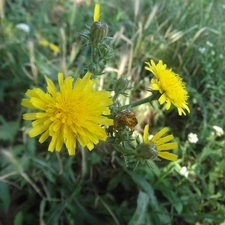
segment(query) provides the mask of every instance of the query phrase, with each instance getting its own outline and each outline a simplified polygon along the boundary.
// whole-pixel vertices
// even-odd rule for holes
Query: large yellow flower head
[[[144,144],[149,146],[148,150],[146,153],[146,148],[143,148],[143,150],[142,154],[145,154],[147,157],[148,155],[153,159],[157,159],[157,155],[158,156],[162,158],[173,161],[177,160],[178,156],[175,154],[167,152],[164,151],[167,150],[171,150],[178,147],[178,146],[177,142],[174,142],[166,143],[170,141],[175,138],[174,137],[173,135],[168,135],[164,137],[162,137],[168,130],[168,128],[164,128],[155,135],[152,139],[148,140],[149,125],[146,125],[144,129],[143,140],[143,142]]]
[[[182,80],[182,79],[179,75],[174,73],[171,69],[167,69],[167,65],[165,64],[160,60],[158,64],[155,64],[153,60],[149,61],[151,62],[144,62],[148,65],[144,67],[146,68],[145,69],[150,71],[156,77],[151,80],[151,86],[152,90],[156,90],[160,92],[161,96],[158,100],[160,104],[162,104],[166,102],[166,107],[167,111],[171,106],[171,103],[177,107],[179,115],[186,114],[184,110],[185,108],[190,114],[190,109],[189,109],[187,101],[188,97],[188,92],[186,91],[185,84]]]
[[[39,143],[43,143],[50,135],[51,139],[48,150],[52,152],[55,150],[60,151],[64,142],[68,151],[69,155],[74,155],[76,147],[76,139],[80,144],[82,146],[86,146],[90,150],[94,149],[94,144],[97,144],[101,140],[106,140],[107,136],[105,130],[99,125],[113,125],[113,120],[109,119],[103,115],[109,115],[110,113],[108,106],[112,104],[112,100],[109,92],[105,91],[96,91],[93,87],[95,81],[90,79],[91,73],[87,72],[83,78],[78,78],[73,86],[74,78],[69,77],[64,80],[62,72],[58,74],[59,91],[58,92],[53,82],[46,76],[45,77],[47,84],[47,93],[38,88],[34,88],[31,90],[27,90],[26,94],[29,98],[23,99],[21,104],[25,107],[37,110],[39,112],[27,113],[23,115],[23,120],[35,120],[31,123],[33,128],[27,133],[32,137],[42,134],[39,139]]]

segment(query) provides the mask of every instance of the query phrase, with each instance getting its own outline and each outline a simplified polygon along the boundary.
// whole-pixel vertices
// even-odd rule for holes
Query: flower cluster
[[[121,77],[112,83],[114,98],[110,97],[112,93],[108,91],[96,90],[95,86],[97,77],[93,75],[101,74],[109,55],[110,46],[106,42],[108,31],[108,26],[103,22],[99,21],[100,15],[100,5],[96,3],[94,11],[93,22],[87,33],[81,34],[88,40],[87,45],[91,47],[91,59],[89,64],[84,71],[87,71],[82,78],[78,78],[74,81],[73,77],[64,78],[63,73],[58,73],[58,83],[57,87],[52,80],[45,75],[47,85],[46,92],[39,88],[28,89],[26,93],[27,98],[23,99],[21,105],[34,111],[23,114],[23,120],[32,120],[32,127],[28,133],[30,137],[35,137],[40,135],[39,142],[42,143],[51,138],[49,143],[48,152],[60,151],[64,143],[68,151],[69,155],[75,155],[77,143],[91,150],[101,141],[107,141],[122,152],[123,156],[128,156],[134,158],[137,164],[151,160],[159,160],[159,157],[172,161],[177,160],[178,156],[167,151],[178,148],[178,143],[171,141],[175,138],[172,134],[166,135],[169,129],[165,127],[157,133],[151,138],[148,137],[149,133],[149,125],[144,126],[143,142],[133,143],[133,131],[138,122],[135,114],[131,109],[136,106],[149,102],[150,97],[125,105],[121,104],[118,99],[119,94],[127,97],[126,91],[130,89],[128,80],[123,77]],[[151,85],[150,89],[153,93],[157,92],[160,96],[158,100],[160,104],[166,103],[165,107],[168,111],[172,104],[177,108],[179,115],[186,115],[186,111],[190,113],[188,105],[188,93],[181,77],[170,69],[160,60],[157,64],[152,60],[146,63],[145,69],[151,72],[155,76],[151,80]],[[58,47],[48,41],[44,40],[39,43],[43,46],[48,46],[55,52],[59,52]]]

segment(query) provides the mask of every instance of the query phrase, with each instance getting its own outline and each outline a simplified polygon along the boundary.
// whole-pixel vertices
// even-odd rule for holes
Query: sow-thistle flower
[[[158,64],[155,64],[153,60],[149,61],[151,62],[144,62],[148,65],[144,67],[146,68],[144,69],[151,71],[155,77],[151,81],[151,86],[152,90],[156,90],[160,92],[161,96],[158,100],[160,104],[162,104],[166,102],[166,107],[167,111],[171,106],[171,103],[175,106],[177,107],[179,115],[186,114],[184,110],[185,108],[190,114],[190,109],[189,109],[187,101],[188,97],[188,92],[186,91],[185,84],[182,80],[182,79],[179,75],[174,73],[171,69],[167,69],[167,65],[165,64],[160,60]]]
[[[90,150],[94,149],[94,144],[97,144],[101,140],[105,141],[107,137],[106,133],[102,125],[113,125],[113,121],[105,116],[111,114],[108,106],[112,104],[112,100],[109,92],[105,91],[96,91],[93,87],[95,81],[90,79],[91,73],[87,72],[83,78],[78,78],[73,86],[74,78],[70,77],[65,78],[64,80],[62,72],[58,74],[59,91],[58,92],[53,82],[46,75],[45,78],[47,85],[47,93],[38,88],[34,88],[26,92],[26,94],[29,98],[23,99],[21,104],[25,107],[39,111],[37,112],[23,114],[23,120],[34,120],[32,123],[32,128],[28,133],[30,137],[41,135],[38,142],[43,143],[48,137],[52,137],[47,151],[53,152],[55,150],[60,151],[64,142],[69,154],[74,156],[76,147],[76,139],[80,144],[82,146],[86,146]]]
[[[139,150],[140,151],[138,155],[145,159],[149,159],[156,160],[158,159],[158,156],[165,159],[173,161],[177,160],[178,156],[175,154],[167,152],[164,151],[169,150],[171,150],[178,147],[178,146],[177,142],[174,142],[166,143],[174,139],[174,136],[172,135],[168,135],[164,137],[162,136],[167,133],[168,129],[169,128],[164,128],[155,135],[152,139],[148,140],[149,125],[146,125],[144,129],[143,140],[143,146],[140,147]]]

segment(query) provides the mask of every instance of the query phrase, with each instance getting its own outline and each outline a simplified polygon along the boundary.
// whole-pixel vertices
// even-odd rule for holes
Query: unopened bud
[[[142,144],[138,146],[137,149],[137,154],[136,154],[137,156],[147,160],[150,159],[154,160],[155,158],[155,160],[158,159],[158,153],[156,149],[155,148],[154,144]]]
[[[125,92],[128,88],[128,86],[130,82],[126,77],[122,76],[116,81],[115,86],[115,93],[119,93],[120,94]]]
[[[92,42],[97,43],[101,42],[107,35],[108,33],[108,25],[106,23],[102,22],[94,22],[91,27],[90,30],[90,38]]]

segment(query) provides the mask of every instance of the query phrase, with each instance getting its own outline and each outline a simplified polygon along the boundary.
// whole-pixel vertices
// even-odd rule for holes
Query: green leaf
[[[17,121],[13,121],[7,122],[0,114],[0,120],[2,124],[1,126],[0,124],[0,140],[8,141],[13,142],[15,136],[19,128],[18,122]]]
[[[148,204],[149,202],[149,196],[145,193],[141,191],[140,191],[138,196],[137,203],[137,207],[135,212],[129,223],[129,225],[141,225],[146,224],[146,218],[147,212],[146,214]]]
[[[22,225],[25,223],[23,221],[24,215],[23,211],[19,211],[16,215],[14,220],[13,225]]]
[[[151,185],[146,181],[144,177],[141,176],[135,172],[129,170],[124,167],[125,168],[123,168],[128,175],[130,175],[130,176],[135,183],[148,195],[150,199],[150,203],[153,207],[157,207],[158,203],[154,193],[154,191]]]
[[[8,184],[3,182],[0,182],[0,209],[8,210],[7,209],[9,208],[10,202],[10,195],[8,187]]]
[[[179,214],[180,213],[181,213],[183,209],[183,207],[182,203],[180,199],[172,189],[171,187],[166,186],[162,183],[160,183],[160,185],[156,188],[161,191],[161,192],[169,201]]]

